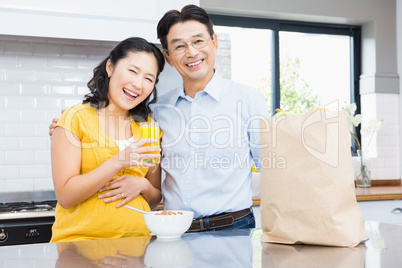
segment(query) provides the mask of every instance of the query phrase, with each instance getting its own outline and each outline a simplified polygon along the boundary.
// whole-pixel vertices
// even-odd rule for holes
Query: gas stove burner
[[[46,200],[48,201],[30,202],[16,202],[0,203],[0,213],[12,213],[25,212],[46,211],[54,211],[56,206],[57,202],[56,200]]]

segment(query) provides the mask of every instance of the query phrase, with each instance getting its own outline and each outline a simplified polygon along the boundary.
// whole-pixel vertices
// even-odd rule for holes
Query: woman
[[[151,139],[140,139],[139,121],[153,121],[149,116],[150,112],[149,104],[156,101],[156,85],[158,77],[164,66],[164,57],[156,46],[141,38],[130,38],[121,42],[111,51],[110,55],[94,69],[94,77],[87,83],[91,93],[86,95],[83,104],[72,107],[62,115],[52,136],[51,152],[53,181],[58,202],[55,213],[56,220],[53,226],[52,242],[148,235],[149,231],[141,214],[120,207],[126,204],[146,211],[160,203],[161,193],[160,166],[142,162],[143,159],[160,158],[160,154],[151,154],[161,149],[154,147],[142,147],[145,143],[155,142]]]

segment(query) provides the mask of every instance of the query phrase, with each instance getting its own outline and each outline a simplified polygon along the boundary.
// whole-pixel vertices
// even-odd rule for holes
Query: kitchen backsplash
[[[53,186],[51,175],[50,156],[50,140],[48,134],[48,127],[53,117],[59,117],[61,109],[81,102],[84,96],[88,91],[86,84],[90,78],[94,67],[107,55],[114,46],[114,42],[90,41],[32,37],[0,36],[0,192],[21,191],[52,190]],[[362,96],[362,112],[374,118],[384,118],[384,123],[376,139],[377,147],[376,158],[371,161],[373,179],[400,179],[399,158],[399,131],[398,120],[394,118],[399,114],[399,96],[395,94],[370,94]],[[164,76],[165,81],[163,90],[172,88],[176,82],[171,80],[177,80],[177,73],[168,74]],[[167,71],[170,66],[166,65]]]
[[[367,94],[361,95],[361,99],[362,107],[361,111],[363,123],[367,122],[371,119],[382,119],[383,121],[382,126],[373,138],[371,142],[373,146],[370,146],[369,153],[372,179],[386,179],[388,180],[401,178],[400,165],[400,141],[399,136],[400,126],[398,125],[399,119],[399,104],[400,102],[398,94],[380,94]]]
[[[53,189],[50,161],[50,140],[48,134],[48,127],[52,119],[60,116],[61,109],[82,102],[83,96],[89,92],[86,85],[91,76],[94,67],[109,54],[115,43],[109,42],[37,38],[8,36],[0,36],[0,192],[46,190]]]

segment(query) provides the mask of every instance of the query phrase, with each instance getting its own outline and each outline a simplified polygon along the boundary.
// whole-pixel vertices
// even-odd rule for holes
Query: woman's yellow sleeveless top
[[[50,242],[72,241],[107,238],[113,238],[148,235],[151,233],[146,226],[143,215],[139,213],[129,210],[123,207],[116,208],[116,205],[123,200],[107,203],[102,199],[97,198],[100,193],[96,193],[85,201],[73,207],[66,209],[57,204],[55,212],[55,221],[52,228],[52,238]],[[119,153],[119,149],[115,141],[103,133],[98,116],[95,109],[87,103],[72,107],[63,113],[57,125],[73,133],[81,140],[82,148],[82,157],[80,174],[85,174],[96,168],[111,157]],[[144,177],[149,169],[145,167],[134,166],[120,170],[113,179],[125,175],[140,177]],[[150,206],[140,194],[138,197],[130,201],[127,205],[141,209],[141,210],[150,211]],[[133,135],[136,141],[140,139],[140,131],[139,124],[132,120],[131,125]],[[147,121],[153,121],[150,117]]]

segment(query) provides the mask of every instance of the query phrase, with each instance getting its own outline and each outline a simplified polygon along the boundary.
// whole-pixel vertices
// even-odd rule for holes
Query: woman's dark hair
[[[168,50],[167,37],[169,31],[172,26],[178,23],[182,23],[187,21],[194,20],[199,22],[205,25],[210,36],[214,34],[212,21],[209,16],[205,10],[195,5],[188,5],[182,8],[181,12],[177,10],[171,10],[165,13],[165,14],[160,20],[157,26],[157,35],[160,40],[163,49]]]
[[[90,103],[92,107],[99,109],[107,107],[109,104],[108,92],[109,84],[109,79],[108,74],[106,71],[106,65],[109,58],[114,67],[118,62],[118,61],[128,56],[129,52],[143,52],[153,54],[157,60],[158,70],[155,82],[155,85],[151,93],[145,100],[129,111],[130,115],[137,121],[146,121],[151,112],[149,105],[155,103],[157,99],[156,85],[158,82],[159,75],[163,70],[165,62],[163,55],[159,49],[153,44],[142,38],[136,37],[132,37],[122,41],[111,51],[109,56],[102,61],[94,70],[92,79],[86,84],[90,90],[90,93],[85,96],[83,103]]]

